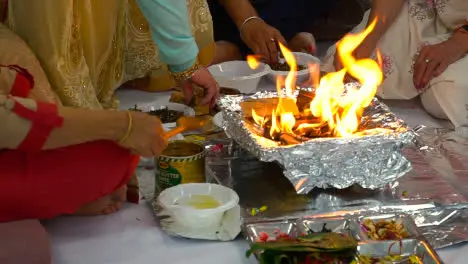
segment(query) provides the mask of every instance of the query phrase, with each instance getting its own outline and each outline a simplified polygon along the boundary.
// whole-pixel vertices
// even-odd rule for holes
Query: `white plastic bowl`
[[[307,66],[311,64],[315,64],[320,65],[320,60],[317,58],[309,54],[305,53],[297,52],[292,52],[295,57],[297,64]],[[307,69],[299,71],[296,74],[296,83],[299,85],[305,82],[309,79],[310,73],[309,75],[309,70],[307,67]],[[278,76],[280,76],[284,78],[286,78],[289,73],[288,71],[277,71],[271,70],[269,74],[268,75],[268,80],[274,83],[276,83]],[[280,63],[281,63],[285,62],[284,58],[280,59]]]
[[[256,92],[258,84],[262,77],[270,73],[271,69],[267,64],[260,63],[260,66],[254,70],[250,68],[246,61],[230,61],[210,66],[208,69],[220,86],[222,87],[238,89],[242,93],[252,93]]]
[[[192,238],[201,239],[223,239],[219,237],[221,232],[230,234],[226,240],[233,239],[239,234],[241,225],[240,212],[238,208],[239,198],[235,191],[217,184],[199,183],[191,183],[189,184],[181,184],[162,191],[156,200],[156,206],[160,209],[155,213],[162,218],[161,225],[165,231],[171,234]],[[210,195],[218,201],[221,205],[215,208],[209,209],[197,209],[192,207],[177,205],[176,203],[180,198],[189,196],[191,195]],[[227,222],[225,214],[229,211],[234,212]],[[219,231],[224,226],[225,231]]]

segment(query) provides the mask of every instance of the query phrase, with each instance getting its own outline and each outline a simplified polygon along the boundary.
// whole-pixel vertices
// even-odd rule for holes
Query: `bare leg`
[[[76,211],[74,215],[101,215],[110,214],[115,212],[119,210],[122,204],[122,203],[126,201],[127,191],[127,186],[125,185],[111,193],[110,194],[100,198],[98,200],[88,203],[87,203],[82,206]]]
[[[212,62],[212,64],[216,64],[228,61],[239,60],[243,59],[242,58],[241,54],[238,47],[234,44],[230,42],[224,41],[217,41],[216,44],[216,51],[215,56]]]

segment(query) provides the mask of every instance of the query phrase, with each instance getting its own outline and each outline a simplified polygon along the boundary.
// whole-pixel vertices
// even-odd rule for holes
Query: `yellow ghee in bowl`
[[[175,205],[190,207],[197,209],[213,209],[218,207],[222,204],[212,196],[210,195],[192,194],[194,195],[190,195],[184,196],[178,199],[175,203]]]

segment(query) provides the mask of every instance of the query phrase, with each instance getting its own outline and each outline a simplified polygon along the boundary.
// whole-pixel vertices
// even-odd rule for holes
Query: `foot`
[[[117,211],[121,208],[122,203],[126,201],[127,190],[127,186],[125,185],[111,193],[110,194],[100,198],[98,200],[85,204],[78,209],[74,214],[75,215],[89,216],[96,215],[105,215],[113,213]]]
[[[297,34],[296,34],[294,38],[288,43],[290,48],[294,51],[297,52],[303,52],[311,54],[315,54],[317,50],[316,46],[316,42],[314,37],[311,33],[305,32],[301,32]]]

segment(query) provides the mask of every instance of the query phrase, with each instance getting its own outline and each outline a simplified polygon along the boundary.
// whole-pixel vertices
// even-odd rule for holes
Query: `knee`
[[[432,90],[428,90],[428,91],[422,94],[421,97],[421,102],[424,109],[427,112],[431,115],[437,118],[442,119],[448,120],[449,119],[447,115],[440,105],[435,95]]]
[[[239,48],[234,44],[230,42],[226,41],[217,41],[216,44],[216,54],[212,64],[216,64],[221,63],[227,61],[239,60],[242,59],[242,56]]]

